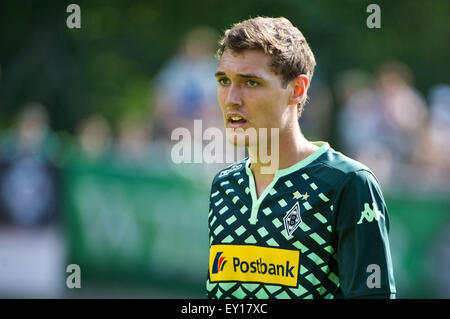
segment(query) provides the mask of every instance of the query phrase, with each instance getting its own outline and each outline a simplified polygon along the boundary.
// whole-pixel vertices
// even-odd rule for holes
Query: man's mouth
[[[242,117],[238,116],[232,116],[228,119],[228,123],[229,127],[236,128],[243,127],[247,122],[247,120]]]

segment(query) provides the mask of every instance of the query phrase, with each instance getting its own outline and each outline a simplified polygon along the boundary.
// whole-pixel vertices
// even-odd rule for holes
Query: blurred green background
[[[316,57],[317,65],[301,126],[307,139],[328,141],[332,147],[361,161],[375,171],[382,184],[391,220],[390,238],[398,298],[450,298],[450,122],[449,81],[450,29],[448,1],[377,1],[381,9],[381,29],[369,29],[366,25],[368,1],[296,1],[292,0],[206,1],[129,1],[76,1],[81,9],[81,29],[70,29],[66,26],[68,1],[13,1],[0,3],[0,297],[136,297],[169,298],[204,297],[208,252],[207,215],[211,178],[223,165],[193,164],[174,164],[170,158],[171,147],[170,132],[176,126],[190,127],[194,118],[205,119],[204,127],[222,125],[214,95],[214,45],[221,33],[235,22],[260,15],[287,18],[303,32]],[[82,289],[66,289],[66,265],[79,264],[82,271]],[[369,109],[357,108],[366,101]]]

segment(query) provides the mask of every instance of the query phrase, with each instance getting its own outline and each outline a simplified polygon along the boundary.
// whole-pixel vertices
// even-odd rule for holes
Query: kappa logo
[[[288,211],[283,219],[286,232],[289,238],[292,234],[298,227],[302,221],[301,219],[300,212],[300,207],[298,202],[296,202],[294,206]]]
[[[216,274],[223,270],[224,267],[227,261],[226,259],[225,261],[225,257],[221,257],[221,256],[223,253],[223,251],[219,252],[218,251],[215,257],[212,269],[212,273],[215,274]]]
[[[367,220],[367,222],[371,222],[374,220],[379,221],[380,217],[385,218],[379,210],[375,202],[372,203],[373,210],[368,203],[364,203],[364,209],[365,210],[361,211],[361,215],[360,220],[356,223],[358,224],[362,224],[364,220]]]

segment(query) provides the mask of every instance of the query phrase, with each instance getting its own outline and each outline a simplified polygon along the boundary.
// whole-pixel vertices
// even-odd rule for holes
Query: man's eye
[[[220,78],[219,80],[218,78],[218,83],[222,85],[226,85],[230,84],[230,80],[226,78]]]
[[[259,85],[259,83],[255,81],[251,80],[248,80],[247,82],[248,86],[253,87],[255,87]]]

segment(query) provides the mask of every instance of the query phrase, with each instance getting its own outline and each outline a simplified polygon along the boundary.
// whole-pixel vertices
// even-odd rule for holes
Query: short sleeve
[[[338,263],[340,288],[344,298],[379,297],[389,298],[395,294],[395,286],[388,234],[389,230],[389,222],[388,211],[378,182],[371,172],[362,170],[348,174],[338,195],[334,210],[336,214],[337,257]]]

